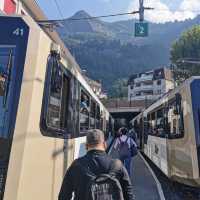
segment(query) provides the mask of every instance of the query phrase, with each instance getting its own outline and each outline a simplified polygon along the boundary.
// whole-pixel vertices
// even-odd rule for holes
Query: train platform
[[[131,178],[133,185],[133,187],[135,198],[134,200],[165,200],[160,183],[151,169],[148,164],[140,153],[138,153],[138,155],[133,158],[132,161],[132,167]],[[118,158],[118,154],[112,147],[109,153],[113,158]]]

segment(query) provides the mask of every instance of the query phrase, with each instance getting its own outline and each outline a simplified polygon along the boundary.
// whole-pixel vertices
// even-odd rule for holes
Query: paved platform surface
[[[133,184],[133,188],[135,197],[135,200],[161,200],[158,190],[157,184],[152,174],[142,158],[140,154],[139,154],[133,158],[132,161],[132,166],[131,179]],[[111,150],[110,153],[111,156],[115,158],[118,158],[118,154],[115,150]]]

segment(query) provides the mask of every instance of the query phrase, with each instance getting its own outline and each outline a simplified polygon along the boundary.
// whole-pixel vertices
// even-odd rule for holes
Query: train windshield
[[[14,48],[12,47],[1,47],[0,45],[0,137],[8,137],[8,134],[6,130],[6,122],[8,119],[8,101],[10,94],[10,90],[12,79],[12,75],[11,77],[13,65],[14,59]]]
[[[52,69],[51,83],[49,100],[48,113],[47,118],[47,122],[48,126],[60,129],[61,108],[62,96],[62,92],[61,94],[62,88],[62,74],[61,70],[57,67],[54,66]]]

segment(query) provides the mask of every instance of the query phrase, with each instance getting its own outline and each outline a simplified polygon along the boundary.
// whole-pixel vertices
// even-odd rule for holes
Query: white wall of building
[[[138,100],[146,100],[144,99],[156,100],[169,91],[169,90],[174,88],[173,81],[162,79],[158,80],[154,80],[150,79],[150,76],[146,77],[145,76],[141,76],[141,78],[134,79],[136,80],[136,81],[134,85],[128,85],[128,99],[129,101]],[[152,94],[146,94],[145,91],[151,91],[154,93]],[[141,93],[141,95],[140,96],[136,96],[136,93]],[[138,87],[136,87],[136,83],[141,85]],[[150,80],[152,80],[152,84],[149,83],[151,83]],[[148,85],[146,81],[148,81],[149,84]],[[147,78],[149,77],[149,79]]]

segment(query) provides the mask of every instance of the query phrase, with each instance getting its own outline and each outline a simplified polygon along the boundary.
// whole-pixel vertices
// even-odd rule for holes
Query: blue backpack
[[[128,141],[130,139],[128,136],[127,139],[124,141],[122,141],[119,137],[119,142],[120,142],[118,147],[119,155],[120,159],[123,160],[127,158],[131,157],[131,150],[129,146]]]

